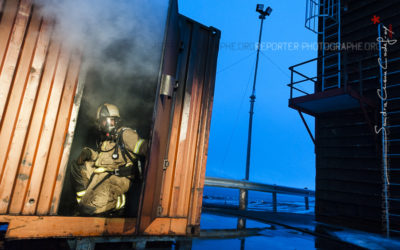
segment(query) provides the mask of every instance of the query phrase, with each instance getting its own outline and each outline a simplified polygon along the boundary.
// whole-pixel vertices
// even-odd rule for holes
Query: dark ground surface
[[[260,211],[241,211],[232,207],[228,208],[218,207],[208,207],[203,210],[206,213],[216,214],[220,215],[223,214],[240,217],[240,216],[260,222],[276,225],[315,237],[315,248],[328,249],[338,249],[337,247],[348,249],[400,249],[400,239],[388,239],[380,235],[327,224],[316,222],[313,213],[306,214],[302,214],[282,212]],[[299,248],[289,248],[292,249],[303,249],[300,245]]]

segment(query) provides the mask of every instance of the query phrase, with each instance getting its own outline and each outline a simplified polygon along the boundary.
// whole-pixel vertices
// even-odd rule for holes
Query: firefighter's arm
[[[76,161],[78,165],[82,165],[83,164],[87,161],[95,161],[97,159],[98,155],[98,153],[92,149],[88,147],[85,147],[81,152],[81,153],[77,159]]]
[[[122,136],[125,146],[129,151],[134,153],[134,154],[142,156],[146,156],[147,152],[147,140],[141,139],[138,135],[136,131],[131,129],[128,129],[123,132]]]

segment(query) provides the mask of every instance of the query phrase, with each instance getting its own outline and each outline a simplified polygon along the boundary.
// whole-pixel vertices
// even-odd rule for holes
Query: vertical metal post
[[[306,1],[306,19],[309,15],[309,5],[312,4],[308,1]],[[310,28],[311,28],[311,21],[308,23],[307,22],[307,18],[305,23],[306,27],[308,24]]]
[[[241,189],[239,191],[239,209],[242,210],[246,210],[247,206],[247,201],[248,197],[247,194],[247,190]]]
[[[309,198],[307,195],[305,198],[305,209],[308,210],[309,210]]]
[[[265,15],[260,15],[259,17],[261,20],[258,45],[257,52],[255,71],[253,85],[252,94],[250,97],[250,111],[249,120],[248,137],[247,150],[246,167],[246,171],[245,180],[249,180],[250,159],[251,151],[252,128],[254,109],[254,105],[256,97],[255,94],[256,82],[257,78],[258,66],[260,49],[261,45],[261,41],[262,33],[263,23],[265,19]],[[248,200],[247,195],[248,197],[248,192],[246,189],[244,192],[245,207],[247,208]]]
[[[305,198],[305,209],[308,210],[309,210],[309,197],[307,196],[303,197]],[[307,190],[307,186],[306,188],[303,189]]]
[[[247,190],[241,189],[239,191],[239,210],[246,210],[247,208]],[[246,219],[239,216],[237,224],[237,228],[238,230],[242,230],[246,228]]]
[[[317,8],[313,8],[313,10],[312,15],[314,16],[318,15],[319,9]],[[314,24],[313,29],[315,32],[316,28],[317,22],[316,18],[313,18],[313,24]],[[310,3],[313,7],[318,6],[318,3],[317,5],[314,1],[312,4]]]
[[[237,230],[242,230],[246,229],[246,219],[247,218],[239,217],[237,221]]]
[[[273,212],[277,212],[277,193],[275,192],[271,193],[273,194]]]
[[[246,210],[247,208],[247,190],[241,189],[240,188],[239,199],[239,210]],[[240,217],[238,217],[237,222],[237,230],[244,230],[246,227],[246,218]]]

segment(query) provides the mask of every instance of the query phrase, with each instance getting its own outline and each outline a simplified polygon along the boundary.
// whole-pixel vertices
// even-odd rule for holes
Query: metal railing
[[[241,180],[235,180],[222,178],[208,177],[205,180],[205,186],[213,187],[228,188],[242,190],[247,190],[263,192],[272,193],[273,197],[273,211],[276,212],[277,210],[277,194],[284,194],[289,195],[300,196],[304,197],[305,201],[305,206],[306,210],[309,210],[309,197],[315,197],[315,191],[304,188],[304,189],[275,185],[266,184],[247,181]],[[239,196],[239,200],[243,197]]]
[[[328,0],[324,1],[318,0],[306,0],[306,8],[305,27],[311,31],[317,34],[322,34],[322,32],[318,32],[318,19],[321,17],[329,17],[333,19],[337,17],[337,13],[336,8],[337,8],[337,4],[335,0]]]
[[[373,54],[362,58],[358,58],[355,60],[348,60],[346,53],[342,51],[341,53],[344,60],[343,71],[342,78],[343,78],[341,86],[334,86],[339,88],[343,87],[346,89],[347,85],[353,86],[358,84],[358,89],[360,96],[363,96],[363,82],[369,80],[378,79],[379,75],[374,75],[368,76],[364,75],[365,72],[372,69],[377,69],[380,67],[376,64],[373,65],[365,63],[369,60],[378,58],[379,54]],[[316,87],[320,86],[322,92],[322,86],[319,82],[323,75],[310,77],[296,68],[319,60],[323,57],[318,57],[292,66],[288,68],[291,72],[291,82],[286,86],[290,87],[290,99],[294,98],[294,91],[300,92],[302,94],[309,95],[314,93],[309,93],[302,89],[298,84],[313,84],[314,89],[319,89]],[[348,78],[349,74],[353,74],[358,72],[359,76],[355,79],[349,80]],[[398,74],[400,70],[394,70],[392,71],[388,71],[387,76]],[[387,63],[392,63],[400,61],[400,58],[394,58],[387,61]],[[335,71],[324,76],[329,77],[337,74],[338,72]],[[302,78],[300,80],[294,81],[295,76]],[[347,65],[354,64],[351,68]],[[329,87],[324,90],[330,89]],[[389,89],[392,86],[388,86]]]
[[[294,86],[296,85],[304,83],[310,83],[314,84],[314,90],[318,84],[320,79],[324,78],[328,78],[336,76],[339,72],[335,71],[331,73],[323,75],[319,75],[311,77],[307,76],[306,74],[301,72],[298,68],[299,67],[316,61],[317,63],[324,58],[324,57],[321,56],[289,67],[289,69],[291,72],[291,82],[286,85],[290,87],[290,100],[291,98],[292,100],[294,91],[297,91],[305,95],[308,95],[313,94],[307,92],[300,87]],[[295,76],[300,77],[300,80],[295,81]],[[333,57],[331,56],[335,54],[330,54],[332,55],[325,56],[325,59],[329,57]],[[339,52],[335,53],[338,54]],[[322,89],[322,84],[321,87]]]

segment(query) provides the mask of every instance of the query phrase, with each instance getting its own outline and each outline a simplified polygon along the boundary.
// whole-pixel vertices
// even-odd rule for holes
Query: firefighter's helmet
[[[105,133],[115,133],[118,128],[119,128],[120,118],[119,111],[116,105],[105,103],[101,105],[100,105],[97,110],[97,122],[99,130]]]

